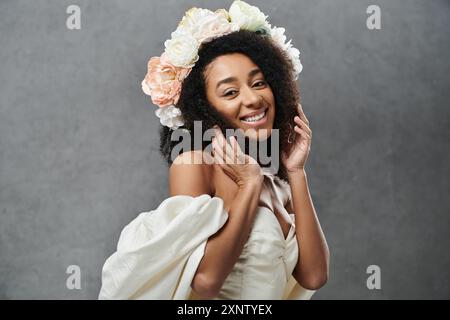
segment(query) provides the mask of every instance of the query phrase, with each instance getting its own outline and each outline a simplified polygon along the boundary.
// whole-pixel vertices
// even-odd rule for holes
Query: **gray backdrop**
[[[50,0],[26,1],[0,0],[0,299],[96,299],[99,291],[102,264],[115,248],[121,229],[139,213],[153,209],[167,196],[167,168],[159,154],[158,120],[154,114],[155,107],[141,91],[140,83],[146,72],[147,59],[163,52],[163,44],[188,8],[195,6],[212,9],[229,8],[232,1],[122,1]],[[450,298],[449,203],[450,129],[450,2],[445,0],[345,1],[272,1],[248,1],[260,7],[273,25],[286,27],[286,34],[300,50],[304,68],[299,80],[304,108],[314,134],[307,170],[312,196],[331,251],[331,276],[328,283],[314,295],[313,299],[383,299]],[[66,289],[66,267],[77,264],[81,270],[81,290]],[[68,30],[66,7],[75,3],[81,7],[81,30]],[[381,30],[368,30],[366,9],[371,3],[381,7]],[[381,268],[381,290],[368,290],[366,267],[374,264]]]

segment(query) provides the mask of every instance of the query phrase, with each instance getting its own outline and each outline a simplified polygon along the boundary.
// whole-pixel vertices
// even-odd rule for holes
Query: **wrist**
[[[293,170],[291,171],[287,170],[287,175],[289,179],[295,178],[295,179],[299,177],[306,177],[306,172],[304,168],[300,168],[300,169]]]
[[[254,176],[256,177],[249,178],[245,180],[243,180],[238,183],[239,189],[253,188],[261,186],[263,181],[263,176]]]

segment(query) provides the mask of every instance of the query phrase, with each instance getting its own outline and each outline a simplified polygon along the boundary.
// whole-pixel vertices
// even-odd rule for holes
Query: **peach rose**
[[[160,57],[152,57],[148,63],[148,71],[142,83],[142,89],[145,94],[151,96],[152,102],[160,107],[165,107],[173,104],[177,104],[181,90],[183,80],[187,77],[191,70],[191,68],[186,68],[176,67],[172,65],[165,54]]]

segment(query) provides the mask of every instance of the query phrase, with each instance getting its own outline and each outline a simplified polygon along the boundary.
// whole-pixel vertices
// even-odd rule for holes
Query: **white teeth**
[[[254,122],[258,121],[264,117],[265,115],[265,111],[261,113],[261,114],[249,117],[243,119],[242,121],[249,122]]]

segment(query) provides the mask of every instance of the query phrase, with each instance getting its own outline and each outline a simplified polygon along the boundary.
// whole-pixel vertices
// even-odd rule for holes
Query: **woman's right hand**
[[[235,137],[234,136],[230,137],[231,144],[227,142],[221,131],[218,127],[214,127],[216,133],[212,140],[212,147],[214,159],[214,162],[220,166],[224,173],[228,175],[238,186],[240,188],[252,183],[262,183],[263,179],[261,168],[256,160],[242,151]]]

